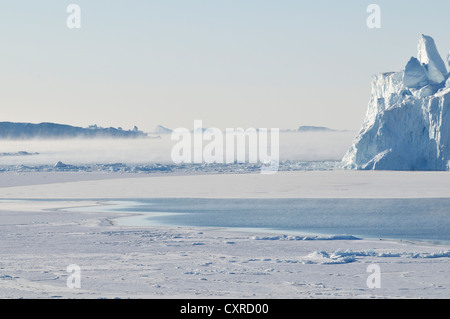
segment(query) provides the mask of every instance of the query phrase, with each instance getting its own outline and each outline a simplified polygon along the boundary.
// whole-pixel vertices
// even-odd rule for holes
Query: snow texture
[[[411,58],[402,72],[394,72],[375,75],[372,80],[372,91],[365,120],[362,128],[344,157],[343,162],[344,167],[348,168],[370,170],[450,170],[450,115],[449,111],[450,95],[450,86],[447,69],[436,48],[434,41],[431,37],[423,35],[419,41],[418,50],[418,58]]]
[[[95,207],[89,212],[71,212],[68,207],[95,205],[95,201],[2,201],[0,215],[0,299],[39,299],[156,298],[325,298],[448,298],[450,283],[449,269],[450,253],[447,246],[438,246],[383,240],[359,240],[340,238],[325,240],[284,240],[284,235],[274,236],[274,240],[255,240],[251,233],[225,231],[210,228],[122,227],[110,222],[122,213],[95,213]],[[367,286],[367,267],[373,263],[381,266],[381,289],[372,289]],[[69,263],[80,266],[80,288],[74,289],[67,286],[70,273],[66,270]]]

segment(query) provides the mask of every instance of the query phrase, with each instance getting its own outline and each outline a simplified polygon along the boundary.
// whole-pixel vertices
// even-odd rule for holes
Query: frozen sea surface
[[[162,163],[131,164],[127,163],[111,163],[81,164],[75,165],[59,162],[53,165],[45,164],[38,164],[26,165],[22,164],[16,165],[0,165],[0,173],[7,172],[16,172],[20,173],[31,172],[65,172],[88,173],[92,172],[105,173],[139,173],[143,174],[166,173],[179,173],[183,174],[202,173],[260,173],[264,164],[258,163],[240,163],[222,164],[210,163],[198,164],[184,163],[180,164]],[[341,169],[341,161],[294,161],[288,160],[279,162],[278,171],[325,171]]]
[[[294,199],[226,199],[166,198],[166,199],[107,201],[104,206],[80,208],[82,210],[135,213],[131,216],[118,218],[115,222],[124,226],[153,226],[157,225],[213,227],[251,230],[256,231],[271,231],[302,235],[306,234],[336,236],[345,235],[366,238],[398,239],[416,241],[426,241],[436,243],[450,243],[450,199]]]

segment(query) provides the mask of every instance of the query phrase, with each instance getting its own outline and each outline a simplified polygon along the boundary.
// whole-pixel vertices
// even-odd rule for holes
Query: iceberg
[[[154,133],[159,134],[171,134],[172,132],[172,130],[168,128],[161,125],[158,125],[155,129]]]
[[[365,119],[362,127],[343,159],[343,167],[351,169],[374,170],[450,170],[450,81],[446,65],[439,54],[434,41],[430,36],[422,35],[419,41],[417,58],[412,57],[403,71],[379,74],[372,77],[372,90]]]

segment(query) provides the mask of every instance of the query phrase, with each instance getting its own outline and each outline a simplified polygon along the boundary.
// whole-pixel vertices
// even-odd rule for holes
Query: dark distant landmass
[[[52,123],[38,123],[40,124],[26,123],[0,122],[0,138],[7,139],[22,139],[43,138],[47,139],[84,138],[134,138],[147,137],[147,134],[141,131],[135,126],[133,130],[124,130],[120,128],[115,128],[111,127],[107,128],[98,127],[97,125],[92,125],[86,128],[79,127],[68,125]]]

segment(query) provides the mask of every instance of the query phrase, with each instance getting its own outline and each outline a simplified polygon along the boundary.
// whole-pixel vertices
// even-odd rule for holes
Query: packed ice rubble
[[[434,41],[431,37],[422,35],[419,41],[417,58],[412,56],[403,71],[386,73],[375,75],[372,80],[372,90],[367,112],[363,126],[343,159],[343,165],[347,168],[370,170],[450,170],[450,80],[446,65],[439,54]]]

